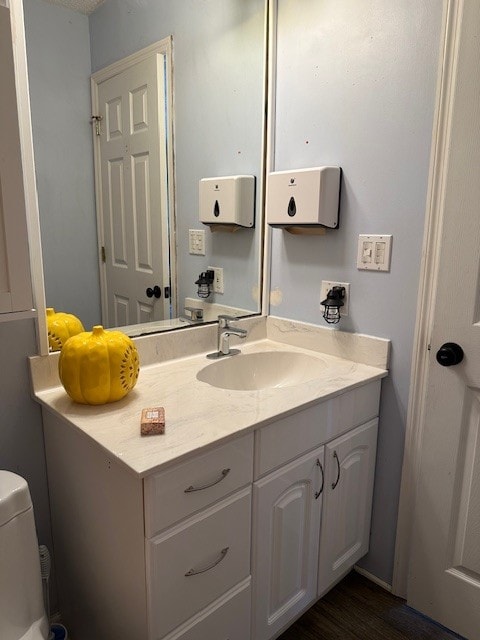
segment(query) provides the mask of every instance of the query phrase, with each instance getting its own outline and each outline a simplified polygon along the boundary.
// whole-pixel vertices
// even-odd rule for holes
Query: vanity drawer
[[[191,515],[242,487],[251,483],[253,478],[253,433],[244,436],[167,470],[146,478],[144,482],[145,517],[145,536],[149,538],[182,519]]]
[[[248,487],[155,538],[146,541],[147,581],[149,612],[148,616],[151,621],[151,638],[156,640],[163,637],[250,575],[250,568],[251,488]]]
[[[215,603],[164,638],[164,640],[246,640],[250,639],[251,607],[251,590],[250,579],[248,579]]]
[[[345,432],[377,416],[379,409],[380,389],[381,381],[374,381],[331,399],[299,411],[260,429],[255,432],[255,452],[254,475],[255,480],[269,472],[311,450],[335,438]]]

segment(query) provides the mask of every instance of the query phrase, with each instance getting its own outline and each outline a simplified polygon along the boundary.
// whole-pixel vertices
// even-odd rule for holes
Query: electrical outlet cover
[[[224,285],[223,268],[209,266],[208,269],[214,271],[214,280],[212,285],[212,289],[214,293],[224,294]]]

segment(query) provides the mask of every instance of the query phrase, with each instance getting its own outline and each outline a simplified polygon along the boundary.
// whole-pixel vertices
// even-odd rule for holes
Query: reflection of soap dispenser
[[[222,177],[201,179],[199,183],[199,214],[200,222],[209,226],[214,230],[216,226],[233,227],[243,227],[252,228],[254,224],[255,177],[248,175],[238,175]]]

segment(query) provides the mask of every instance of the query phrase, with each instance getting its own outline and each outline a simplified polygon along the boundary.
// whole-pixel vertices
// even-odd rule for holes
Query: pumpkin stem
[[[92,331],[93,335],[99,335],[103,333],[104,331],[103,326],[101,325],[97,325],[93,327]]]

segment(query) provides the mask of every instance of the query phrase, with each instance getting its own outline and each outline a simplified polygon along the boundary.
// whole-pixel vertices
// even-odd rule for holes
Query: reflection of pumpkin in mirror
[[[69,338],[85,331],[84,326],[78,318],[72,314],[61,312],[55,312],[55,308],[47,308],[46,310],[49,347],[51,351],[59,351]]]
[[[138,353],[133,341],[120,331],[105,331],[101,325],[93,327],[92,332],[83,332],[69,339],[62,348],[59,360],[59,376],[62,383],[69,396],[75,401],[84,404],[98,405],[116,401],[124,397],[136,384],[139,372],[139,362]]]

